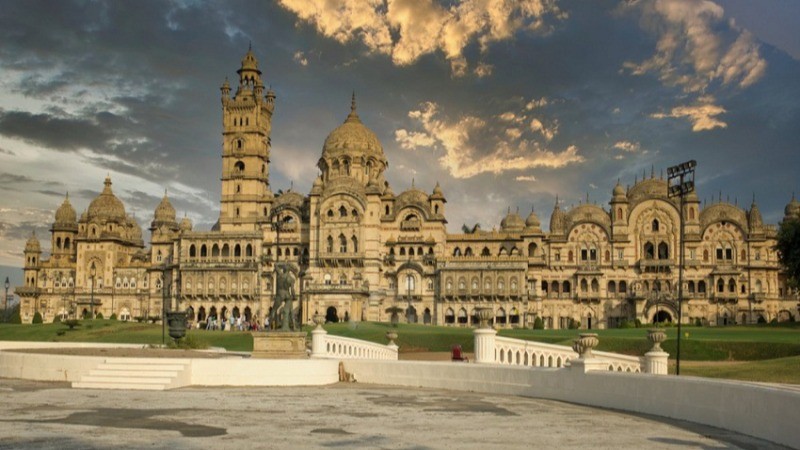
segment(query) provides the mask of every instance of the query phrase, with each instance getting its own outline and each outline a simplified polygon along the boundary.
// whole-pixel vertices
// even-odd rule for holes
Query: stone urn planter
[[[166,314],[167,318],[167,322],[169,326],[169,336],[176,341],[184,337],[186,333],[186,313],[181,311],[172,311],[167,313]]]
[[[314,329],[323,329],[322,326],[325,322],[325,316],[321,314],[315,314],[312,319],[315,324],[316,324],[316,328]]]
[[[398,335],[396,331],[392,330],[386,332],[386,337],[389,341],[388,345],[391,346],[396,346],[396,345],[394,341],[397,339]]]
[[[654,344],[650,351],[663,352],[663,350],[660,345],[661,343],[665,341],[667,337],[664,329],[657,328],[653,329],[648,329],[648,333],[647,337],[650,342]]]
[[[578,339],[574,339],[572,349],[579,354],[581,359],[588,359],[593,357],[592,351],[599,343],[598,335],[595,333],[581,333]]]
[[[481,307],[476,309],[476,314],[479,320],[479,324],[480,328],[491,328],[489,321],[493,319],[494,315],[493,309],[488,307]]]
[[[400,315],[403,311],[401,307],[393,306],[386,309],[386,311],[390,316],[390,322],[392,327],[397,327],[399,323],[399,319]]]

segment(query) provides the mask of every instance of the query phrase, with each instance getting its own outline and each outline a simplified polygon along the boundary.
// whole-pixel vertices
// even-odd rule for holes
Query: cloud
[[[545,97],[543,97],[539,99],[533,99],[528,102],[525,107],[528,110],[532,110],[538,108],[540,108],[546,106],[550,103],[548,99]]]
[[[639,142],[621,141],[617,141],[613,146],[613,148],[626,152],[631,153],[635,153],[639,151],[641,147]]]
[[[427,102],[422,104],[420,109],[409,112],[409,117],[415,120],[423,131],[416,132],[419,136],[418,141],[424,140],[427,144],[423,147],[441,148],[445,151],[439,158],[439,165],[456,178],[469,178],[482,173],[498,174],[512,170],[524,170],[534,168],[561,168],[571,164],[583,162],[584,158],[578,154],[578,148],[572,145],[559,153],[545,149],[537,142],[525,139],[513,144],[491,133],[492,126],[479,117],[464,115],[454,122],[441,118],[438,105],[432,102]],[[418,148],[409,139],[399,140],[401,147],[408,149]],[[398,130],[396,136],[406,137],[410,134],[407,130]],[[493,149],[486,154],[485,148]]]
[[[296,51],[293,56],[293,60],[300,65],[304,67],[308,65],[308,60],[307,58],[302,51]]]
[[[685,92],[700,93],[705,91],[713,81],[726,85],[746,88],[761,78],[765,73],[767,63],[760,55],[758,46],[751,33],[724,22],[724,9],[710,0],[687,1],[683,0],[656,0],[640,2],[628,2],[620,9],[638,11],[641,15],[640,23],[643,29],[657,36],[656,53],[650,58],[640,63],[626,62],[622,66],[635,76],[654,72],[665,85],[681,87]]]
[[[559,122],[555,121],[552,127],[547,127],[538,119],[535,118],[531,120],[530,125],[531,131],[539,133],[549,142],[556,136],[558,132],[558,123]]]
[[[669,113],[655,113],[650,116],[657,119],[669,118],[685,118],[692,123],[692,131],[696,132],[715,129],[716,128],[726,128],[727,124],[715,117],[727,111],[722,107],[711,103],[714,99],[704,98],[701,102],[694,105],[673,107]]]
[[[536,181],[536,180],[535,176],[531,175],[525,176],[520,176],[515,177],[516,182],[517,181],[526,181],[531,182]]]
[[[451,66],[451,73],[455,76],[465,76],[469,65],[463,51],[469,45],[477,41],[482,53],[486,53],[491,43],[510,39],[519,31],[546,33],[550,31],[545,19],[562,20],[568,16],[556,6],[556,0],[531,0],[486,2],[481,0],[462,0],[446,7],[433,0],[346,0],[335,2],[324,0],[279,0],[280,5],[297,15],[300,21],[313,24],[319,33],[344,44],[357,39],[362,42],[370,52],[391,56],[393,63],[400,66],[412,64],[424,55],[441,52]],[[491,75],[492,66],[479,62],[473,70],[478,77]]]

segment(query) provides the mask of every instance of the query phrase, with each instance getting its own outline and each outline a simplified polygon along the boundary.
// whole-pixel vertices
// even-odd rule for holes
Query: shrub
[[[82,318],[85,319],[90,319],[91,317],[89,311],[84,311],[82,315]]]
[[[97,319],[102,319],[104,318],[101,312],[98,312],[95,317]]]
[[[569,325],[569,329],[579,329],[580,325],[580,321],[577,321],[573,319],[570,319]]]
[[[629,329],[634,327],[634,324],[626,319],[624,319],[619,323],[618,328],[625,329]]]
[[[641,320],[637,318],[635,321],[635,328],[641,328],[642,324]]]
[[[703,325],[702,319],[700,318],[696,318],[694,322],[694,325],[698,327],[702,327]]]
[[[208,348],[208,344],[201,340],[190,334],[187,334],[186,336],[176,341],[175,340],[171,340],[167,343],[167,347],[171,349],[204,349]]]
[[[544,329],[544,325],[543,321],[541,317],[537,316],[534,321],[533,328],[539,330]]]
[[[37,311],[36,311],[33,317],[32,322],[34,324],[41,324],[43,323],[43,319],[41,314]]]
[[[54,318],[53,323],[60,323],[61,321],[61,317],[60,315],[56,315]]]
[[[110,317],[108,318],[111,320],[117,320],[117,316],[116,313],[112,313]]]

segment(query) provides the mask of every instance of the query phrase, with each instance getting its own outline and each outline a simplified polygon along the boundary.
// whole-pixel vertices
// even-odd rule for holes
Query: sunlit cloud
[[[684,118],[688,120],[692,123],[692,131],[696,132],[708,130],[712,130],[716,128],[726,128],[727,124],[715,117],[727,112],[724,108],[709,102],[701,102],[693,105],[673,107],[669,113],[655,113],[650,116],[657,119],[670,118]],[[713,99],[706,99],[707,101]]]
[[[446,8],[433,0],[347,0],[336,2],[321,0],[279,0],[281,5],[295,14],[301,21],[313,24],[318,32],[341,43],[359,40],[372,52],[391,56],[393,63],[397,65],[408,65],[417,61],[421,56],[438,52],[443,54],[450,64],[452,76],[463,76],[468,72],[469,64],[463,52],[468,45],[477,42],[482,53],[486,53],[492,43],[510,39],[519,31],[547,34],[553,29],[548,23],[548,19],[554,22],[566,19],[568,15],[557,7],[556,0],[537,0],[503,1],[461,0]],[[473,70],[477,77],[486,77],[492,73],[492,66],[479,61]]]

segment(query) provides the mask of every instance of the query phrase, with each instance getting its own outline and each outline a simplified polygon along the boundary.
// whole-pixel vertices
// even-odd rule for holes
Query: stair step
[[[111,369],[103,367],[94,369],[89,372],[88,376],[107,376],[130,377],[168,377],[172,378],[177,377],[180,371],[172,370],[138,370],[116,369]]]
[[[74,382],[71,387],[76,388],[101,389],[128,390],[166,390],[168,385],[162,384],[152,384],[130,383],[93,382],[85,381],[78,382]]]
[[[172,378],[168,377],[137,377],[115,376],[91,375],[86,375],[81,378],[81,382],[101,382],[122,383],[145,384],[169,384],[172,382]]]
[[[107,362],[101,364],[97,367],[98,369],[121,370],[144,371],[150,371],[154,370],[165,371],[183,371],[187,366],[178,364],[165,364],[159,365],[135,363],[126,363],[110,364]]]
[[[113,357],[105,358],[105,364],[126,364],[134,362],[138,364],[159,365],[188,365],[188,362],[183,362],[186,360],[178,360],[170,358],[135,358]]]

